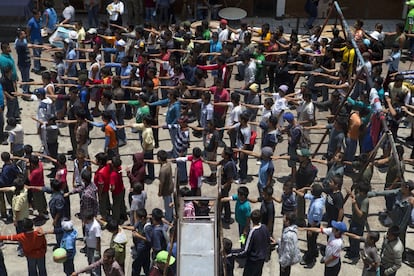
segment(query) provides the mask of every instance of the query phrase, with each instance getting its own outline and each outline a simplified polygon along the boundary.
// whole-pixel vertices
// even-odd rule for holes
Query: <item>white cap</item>
[[[70,31],[68,34],[69,38],[73,40],[77,40],[78,36],[78,33],[75,31]]]
[[[115,46],[119,46],[123,47],[127,44],[126,43],[123,39],[121,39],[115,42]]]
[[[86,32],[89,34],[96,34],[97,33],[97,29],[95,28],[91,28]]]
[[[61,225],[64,231],[72,231],[73,229],[73,222],[70,220],[63,220],[61,223]]]

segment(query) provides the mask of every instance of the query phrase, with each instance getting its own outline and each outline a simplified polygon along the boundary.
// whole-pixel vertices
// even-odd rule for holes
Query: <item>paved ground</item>
[[[26,132],[25,143],[31,143],[36,151],[40,148],[40,141],[36,133],[35,125],[29,117],[34,115],[38,103],[19,101],[22,109],[22,123]],[[16,243],[7,243],[4,249],[6,266],[10,275],[23,275],[27,274],[25,258],[17,257]],[[381,238],[378,245],[380,247],[385,228],[379,224],[376,214],[385,207],[383,198],[371,199],[370,206],[369,224],[372,230],[381,231]],[[132,164],[131,154],[140,150],[140,145],[135,134],[128,132],[128,144],[120,150],[124,166]],[[48,275],[54,276],[63,275],[63,268],[61,264],[57,264],[52,261],[52,246],[55,241],[54,236],[48,236],[49,249],[46,255]],[[162,199],[157,196],[158,181],[144,187],[150,196],[146,206],[149,211],[153,208],[162,206]],[[92,143],[89,148],[92,157],[103,149],[103,133],[95,128],[91,133]],[[248,165],[248,173],[254,177],[253,181],[247,184],[253,197],[258,195],[256,189],[258,166],[255,159],[251,158]],[[310,272],[321,276],[323,272],[323,264],[317,263],[313,269],[309,270],[297,265],[292,268],[292,276]],[[277,255],[273,252],[271,261],[265,264],[263,275],[276,275],[279,270]],[[69,140],[68,129],[61,129],[62,134],[59,138],[59,152],[66,152],[71,149]],[[361,274],[362,266],[361,262],[356,265],[343,263],[341,275]],[[376,169],[372,182],[374,190],[381,190],[384,184],[385,174]],[[287,176],[290,172],[285,161],[278,161],[274,163],[276,168],[275,177]],[[235,222],[230,229],[224,229],[224,236],[230,238],[234,245],[238,245],[237,226]],[[80,240],[77,244],[77,254],[75,258],[75,267],[80,268],[86,265],[86,257],[79,253],[79,249],[84,246]],[[280,214],[280,205],[276,205],[275,239],[280,237],[282,222]],[[171,144],[166,131],[160,130],[161,143],[160,149],[171,149]],[[202,194],[208,196],[216,196],[218,187],[204,184],[202,188]],[[0,221],[0,234],[14,234],[15,230],[12,224],[6,225]],[[78,196],[73,196],[71,204],[72,214],[79,212],[79,203]],[[400,275],[414,275],[413,269],[404,264],[398,273]],[[408,247],[413,249],[414,238],[412,229],[408,230],[407,241]],[[108,248],[110,235],[105,231],[102,240],[102,250]],[[286,139],[282,144],[278,145],[276,150],[277,154],[287,153]],[[300,247],[303,251],[306,247],[306,233],[300,233]],[[318,124],[325,124],[326,113],[317,112]],[[128,251],[127,255],[126,274],[131,275],[131,259]],[[201,140],[192,136],[191,147],[201,146]],[[406,179],[412,178],[414,172],[412,166],[407,166]],[[313,132],[311,139],[315,142],[320,140],[322,132]],[[82,237],[80,220],[73,218],[76,228],[80,233],[78,237]],[[280,195],[282,184],[277,181],[275,185],[275,195]],[[401,129],[398,136],[405,137],[409,133],[407,129]],[[324,176],[326,170],[323,166],[319,166],[319,176]],[[348,216],[351,211],[349,200],[345,207],[345,212]],[[351,183],[350,178],[346,177],[344,187],[350,187]],[[52,229],[50,219],[43,227],[47,229]],[[235,275],[242,275],[242,269],[235,268]],[[0,146],[0,151],[9,151],[9,146]],[[68,165],[68,171],[72,172],[73,164],[69,160]],[[239,87],[241,83],[234,81],[230,87]],[[318,242],[326,243],[326,238],[320,236]],[[236,193],[238,185],[234,184],[231,192]],[[260,208],[260,204],[252,204],[252,209]],[[401,64],[401,68],[408,68],[409,63]],[[253,21],[259,25],[259,21],[264,20],[254,18]],[[208,167],[205,165],[205,174],[209,175]],[[320,151],[325,152],[326,142]],[[129,238],[128,248],[133,243]],[[128,187],[128,180],[124,177],[125,183]],[[164,122],[164,117],[160,118],[160,123]],[[51,168],[50,164],[46,164],[45,168]],[[71,172],[67,180],[71,182]],[[156,166],[156,175],[160,167]],[[409,153],[406,146],[406,157]],[[40,79],[35,74],[35,79]],[[346,246],[349,241],[345,240]],[[231,208],[234,210],[234,203]]]

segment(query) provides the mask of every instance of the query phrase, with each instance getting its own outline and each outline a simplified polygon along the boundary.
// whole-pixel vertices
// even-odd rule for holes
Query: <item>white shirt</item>
[[[273,111],[274,115],[278,115],[284,110],[288,109],[287,102],[285,98],[280,96],[279,93],[273,93],[274,104],[272,107],[272,113]]]
[[[232,125],[235,123],[239,122],[241,113],[243,112],[242,105],[234,106],[232,102],[228,102],[227,104],[230,109],[229,115],[226,124],[228,126]]]
[[[109,15],[109,20],[113,21],[117,21],[118,20],[118,16],[123,14],[124,12],[124,6],[123,2],[119,1],[118,3],[113,3],[115,2],[110,3],[107,7],[107,11]]]
[[[218,40],[222,43],[228,40],[229,38],[229,31],[226,27],[226,29],[221,30],[218,35]]]
[[[69,22],[67,23],[72,23],[70,22],[74,21],[75,15],[75,10],[73,6],[69,5],[68,7],[64,7],[66,8],[62,11],[62,15],[64,19],[69,19]]]
[[[334,256],[337,258],[325,266],[329,267],[333,267],[337,264],[338,264],[340,260],[340,256],[342,248],[343,242],[342,238],[336,238],[333,233],[331,228],[322,228],[322,232],[327,235],[328,235],[328,242],[326,246],[325,253],[325,259],[330,258],[328,257]]]
[[[85,238],[86,246],[89,248],[96,248],[97,244],[97,238],[100,238],[101,236],[101,227],[97,220],[93,218],[93,222],[91,222],[85,225]]]
[[[299,115],[298,118],[299,121],[312,121],[314,118],[314,106],[313,102],[310,102],[308,103],[304,101],[299,107],[298,110],[297,109]]]

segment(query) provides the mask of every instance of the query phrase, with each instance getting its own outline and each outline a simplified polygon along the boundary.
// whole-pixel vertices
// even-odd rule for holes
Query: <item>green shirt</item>
[[[136,117],[136,123],[142,123],[143,117],[150,114],[149,106],[148,105],[142,106],[140,106],[140,102],[137,100],[130,100],[129,99],[128,104],[135,106],[137,106]]]
[[[409,29],[410,25],[412,26],[411,29],[412,33],[414,30],[414,8],[410,10],[407,15],[406,23],[405,27],[405,31],[410,31]]]

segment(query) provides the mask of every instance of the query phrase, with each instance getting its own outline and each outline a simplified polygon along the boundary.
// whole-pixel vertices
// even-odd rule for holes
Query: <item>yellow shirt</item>
[[[152,129],[151,127],[145,127],[143,123],[135,123],[134,125],[133,123],[133,128],[142,131],[142,146],[144,151],[149,151],[154,149],[155,143],[155,142]]]
[[[12,202],[13,218],[16,221],[21,221],[24,219],[29,217],[29,210],[28,193],[27,189],[23,189],[20,193],[21,194],[16,195],[12,198]],[[19,211],[18,215],[15,213]]]

